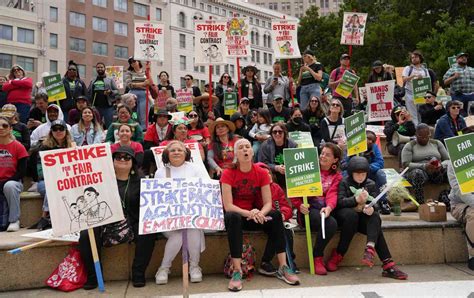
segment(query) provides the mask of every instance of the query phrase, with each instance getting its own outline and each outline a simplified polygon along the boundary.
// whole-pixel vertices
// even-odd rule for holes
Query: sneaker
[[[370,246],[366,246],[366,249],[365,249],[362,261],[362,263],[372,268],[374,265],[375,250],[374,248]]]
[[[314,263],[315,273],[318,275],[325,275],[327,274],[327,270],[324,263],[323,257],[318,257],[314,258]]]
[[[132,283],[133,287],[138,288],[143,287],[146,285],[146,281],[145,277],[143,273],[139,274],[135,273],[132,272]]]
[[[239,271],[234,271],[232,275],[232,277],[229,283],[228,288],[231,291],[236,292],[241,290],[242,288],[242,273]]]
[[[155,278],[156,284],[160,285],[167,284],[168,280],[168,276],[170,272],[170,269],[168,268],[160,267],[157,272],[155,276]]]
[[[383,266],[383,270],[382,275],[384,277],[388,277],[400,280],[406,280],[408,277],[408,275],[397,268],[393,262],[391,262],[388,264]]]
[[[296,275],[287,265],[284,265],[278,269],[277,273],[277,277],[285,282],[290,285],[299,285],[300,283],[299,279]]]
[[[190,281],[193,283],[198,283],[202,281],[202,271],[200,267],[196,265],[197,266],[190,266],[189,275],[190,273]]]
[[[337,270],[338,270],[338,266],[341,261],[343,260],[343,256],[341,254],[337,253],[336,249],[334,249],[330,258],[328,262],[326,267],[328,271],[333,272]]]
[[[258,272],[263,275],[270,276],[275,276],[277,272],[277,269],[273,266],[271,262],[262,262],[259,268],[258,267]]]
[[[293,264],[293,268],[294,266],[293,270],[296,274],[300,274],[301,272],[296,263],[294,261]]]
[[[391,208],[389,204],[387,203],[389,202],[382,202],[382,201],[379,203],[380,213],[384,215],[389,215],[391,212]]]
[[[18,220],[15,222],[10,223],[7,229],[7,232],[15,232],[20,230],[20,221]]]

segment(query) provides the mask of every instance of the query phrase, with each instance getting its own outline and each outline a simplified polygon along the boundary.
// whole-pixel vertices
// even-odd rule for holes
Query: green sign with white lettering
[[[347,155],[350,156],[358,154],[367,151],[367,145],[366,126],[364,118],[364,112],[361,111],[344,119],[345,129],[347,140]]]
[[[66,98],[66,94],[64,86],[60,74],[54,74],[56,75],[47,76],[43,78],[43,82],[48,96],[48,102],[55,102]]]
[[[455,174],[457,180],[462,194],[474,192],[474,133],[471,133],[446,139],[445,138],[445,142]]]
[[[287,190],[287,197],[293,197],[320,196],[324,193],[323,192],[321,181],[318,153],[317,148],[289,148],[283,150],[285,167],[285,175]]]

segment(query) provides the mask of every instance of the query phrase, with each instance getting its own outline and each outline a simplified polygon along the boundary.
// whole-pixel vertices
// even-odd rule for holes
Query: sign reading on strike
[[[347,45],[364,45],[364,37],[366,25],[367,17],[367,13],[345,12],[343,19],[343,23],[341,35],[341,40],[340,44]]]
[[[203,20],[201,21],[195,21],[194,26],[195,42],[195,59],[194,66],[202,66],[220,64],[227,64],[227,50],[227,24],[226,20]]]
[[[339,94],[345,98],[347,98],[352,92],[357,83],[360,78],[356,75],[352,73],[349,71],[345,71],[342,78],[343,82],[339,83],[335,91]]]
[[[237,93],[235,92],[224,92],[224,114],[230,116],[237,112],[237,108],[238,104],[237,103]]]
[[[138,60],[153,61],[164,61],[164,36],[165,26],[162,22],[148,21],[142,21],[134,20],[134,38],[135,42],[134,53],[134,59]]]
[[[446,139],[445,138],[445,142],[455,174],[457,180],[462,194],[474,192],[474,133],[471,133]]]
[[[390,81],[386,81],[366,84],[366,88],[368,104],[368,122],[377,121],[382,121],[391,120],[391,112],[394,106],[393,102],[395,82],[394,79]]]
[[[309,148],[314,147],[314,145],[312,137],[310,132],[293,131],[288,133],[289,134],[289,138],[294,141],[297,145],[298,148]]]
[[[351,156],[367,151],[367,146],[366,125],[364,119],[364,112],[361,111],[357,113],[346,118],[344,122],[347,140],[347,156]]]
[[[48,96],[48,102],[55,102],[67,98],[66,94],[62,79],[60,74],[54,74],[56,75],[47,76],[43,78],[43,82]]]
[[[321,196],[323,192],[321,180],[317,148],[293,148],[284,150],[285,177],[287,189],[287,196],[290,197]]]
[[[297,36],[298,20],[272,19],[271,29],[273,47],[273,51],[276,59],[287,59],[300,58],[301,55],[298,44]]]
[[[417,79],[413,79],[412,81],[413,85],[414,103],[417,104],[423,104],[427,102],[424,98],[424,97],[427,91],[430,91],[432,86],[431,84],[431,80],[430,76],[425,78]]]
[[[227,54],[228,58],[247,57],[251,56],[251,51],[249,37],[249,18],[232,17],[227,20],[226,33],[227,38],[226,42]]]
[[[118,89],[122,89],[124,88],[123,75],[123,66],[106,66],[106,73],[107,77],[109,77],[113,79]]]

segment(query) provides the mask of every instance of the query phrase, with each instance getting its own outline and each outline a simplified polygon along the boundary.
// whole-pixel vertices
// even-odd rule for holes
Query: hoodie
[[[31,137],[31,147],[32,147],[36,146],[39,142],[46,138],[50,130],[51,126],[51,122],[48,117],[47,111],[45,115],[46,119],[46,123],[44,123],[40,125],[32,132]],[[57,104],[50,104],[48,108],[51,107],[56,107],[58,110],[58,119],[60,120],[64,120],[64,115],[62,111]],[[71,130],[70,124],[66,124],[69,131]]]
[[[9,80],[3,84],[2,91],[7,92],[7,103],[18,103],[31,105],[31,95],[33,84],[32,78],[26,77],[26,73],[22,67],[18,65],[13,65],[10,71]],[[14,79],[13,68],[20,68],[23,72],[24,76],[20,79]]]

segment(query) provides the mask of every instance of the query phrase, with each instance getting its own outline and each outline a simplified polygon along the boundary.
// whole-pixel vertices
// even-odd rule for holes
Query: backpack
[[[248,239],[245,239],[242,249],[242,257],[241,261],[242,279],[250,279],[255,271],[256,259],[256,252]],[[229,253],[224,262],[224,274],[227,278],[231,278],[233,273],[233,266],[231,254]]]
[[[437,79],[435,72],[431,69],[424,68],[425,77],[427,74],[430,78],[432,87],[431,91],[435,90],[435,83]],[[410,65],[408,76],[409,76],[412,74],[414,66]],[[406,81],[403,86],[404,88],[406,85]]]

